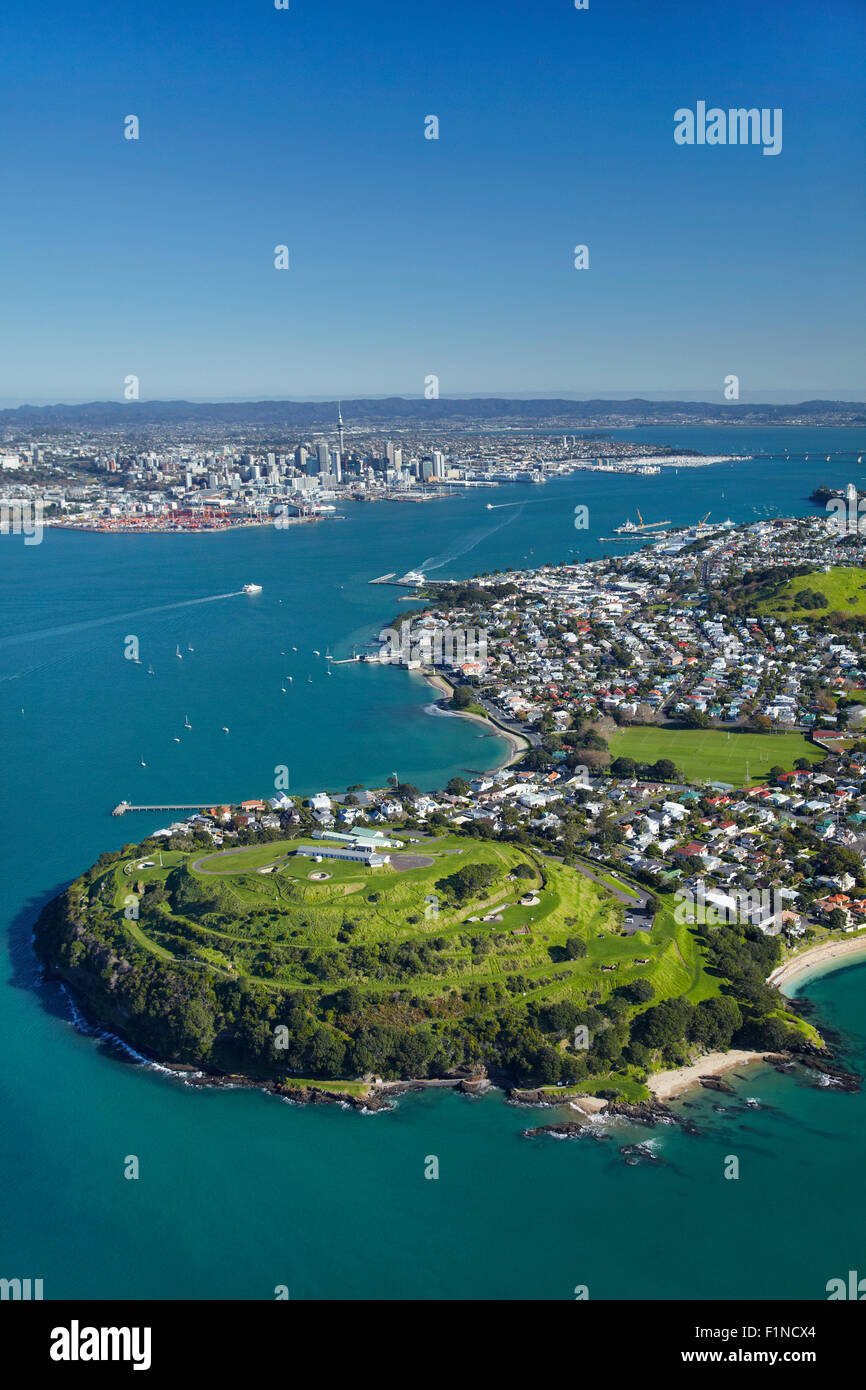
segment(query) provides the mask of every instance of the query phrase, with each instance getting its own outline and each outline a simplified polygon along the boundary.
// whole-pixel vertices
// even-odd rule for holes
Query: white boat
[[[321,653],[317,649],[313,649],[313,654],[320,657]]]
[[[173,741],[177,743],[180,743],[180,739],[179,737],[175,737]]]
[[[250,594],[257,593],[262,591],[262,586],[254,583],[248,583],[243,586],[243,593]]]
[[[152,665],[148,667],[148,671],[147,674],[151,676],[155,674]]]
[[[229,733],[230,731],[228,727],[229,726],[222,726],[222,731],[226,733]]]
[[[177,659],[183,660],[181,651],[180,650],[178,645],[176,648],[176,655]]]
[[[187,715],[185,717],[184,727],[187,729],[191,729],[192,727]]]
[[[142,759],[141,758],[140,763],[141,767],[146,767],[146,762]]]

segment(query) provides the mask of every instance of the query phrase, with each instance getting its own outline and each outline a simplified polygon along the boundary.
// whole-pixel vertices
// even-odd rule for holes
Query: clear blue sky
[[[298,0],[281,12],[269,0],[7,1],[0,25],[0,147],[2,154],[0,393],[5,400],[120,399],[126,374],[139,375],[142,398],[422,394],[425,375],[438,374],[442,394],[475,392],[721,391],[727,373],[740,376],[741,392],[849,390],[863,385],[866,2],[862,0],[671,0],[594,0],[581,12],[568,0]],[[702,100],[720,107],[783,108],[783,152],[770,158],[757,147],[680,147],[673,142],[674,111]],[[572,247],[590,246],[590,270],[574,271]],[[273,247],[290,246],[291,270],[273,269]],[[140,117],[141,140],[123,140],[123,118]],[[439,142],[423,139],[427,114],[440,117]]]

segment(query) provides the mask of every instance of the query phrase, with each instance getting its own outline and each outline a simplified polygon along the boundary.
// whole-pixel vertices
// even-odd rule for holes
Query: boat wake
[[[504,518],[495,525],[474,531],[461,543],[450,549],[446,553],[431,557],[415,568],[422,573],[440,568],[468,553],[484,541],[507,525],[511,524],[521,513],[526,503],[520,502],[515,505],[519,508],[510,514],[508,518]],[[512,504],[500,504],[503,506]]]
[[[127,622],[134,619],[179,609],[205,604],[243,595],[243,590],[149,607],[106,617],[68,624],[52,628],[39,629],[0,638],[0,649],[4,649],[15,645],[97,628],[119,622]]]

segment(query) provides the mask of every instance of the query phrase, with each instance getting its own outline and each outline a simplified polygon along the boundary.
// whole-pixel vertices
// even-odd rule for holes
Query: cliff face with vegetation
[[[271,1081],[295,1078],[339,1079],[377,1073],[392,1079],[436,1077],[485,1068],[495,1077],[525,1085],[576,1084],[601,1093],[639,1097],[646,1074],[659,1065],[679,1065],[692,1053],[736,1046],[778,1048],[803,1038],[777,991],[764,982],[780,955],[778,943],[749,928],[725,927],[706,934],[677,923],[663,900],[651,934],[623,932],[621,907],[606,888],[529,846],[448,834],[384,869],[301,858],[295,841],[259,842],[226,856],[179,838],[155,860],[153,842],[105,856],[45,909],[36,927],[36,949],[52,974],[67,981],[90,1017],[160,1060]]]

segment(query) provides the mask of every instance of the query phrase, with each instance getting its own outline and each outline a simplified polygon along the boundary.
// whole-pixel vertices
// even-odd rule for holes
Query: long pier
[[[112,816],[121,816],[129,812],[184,811],[208,810],[211,806],[227,804],[222,801],[218,800],[204,803],[180,804],[134,805],[122,800],[112,811]]]

